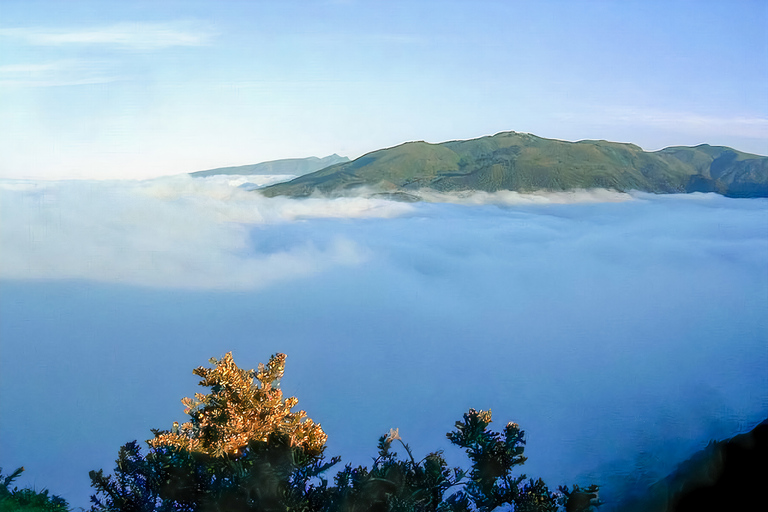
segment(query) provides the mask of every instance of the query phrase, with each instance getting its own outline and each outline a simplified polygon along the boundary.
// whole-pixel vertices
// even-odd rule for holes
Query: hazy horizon
[[[447,139],[438,141],[408,140],[388,147],[376,148],[357,156],[340,155],[336,152],[325,155],[311,155],[280,158],[275,160],[242,162],[225,166],[216,166],[204,169],[196,169],[178,173],[157,175],[152,177],[134,178],[120,177],[116,178],[107,176],[97,177],[49,177],[27,178],[23,177],[11,178],[0,178],[20,182],[28,181],[32,182],[41,181],[87,181],[91,180],[102,181],[112,180],[117,181],[147,181],[159,178],[170,178],[186,174],[221,169],[226,169],[289,160],[297,160],[314,158],[323,159],[334,155],[348,158],[352,161],[369,153],[398,146],[412,142],[426,142],[430,144],[438,144],[461,139]],[[285,177],[288,175],[275,175],[275,183],[292,179],[297,176]],[[659,151],[671,147],[680,147],[680,145],[673,144],[652,150],[640,148],[647,152]],[[579,139],[565,142],[578,142],[590,140],[607,140],[605,139]],[[749,154],[750,152],[734,147],[733,149]],[[768,149],[765,154],[751,153],[759,156],[768,156]],[[478,136],[477,138],[496,135],[495,133]],[[715,144],[709,144],[703,141],[701,145],[717,146]],[[627,144],[635,144],[627,140]],[[260,187],[266,183],[259,183]],[[555,141],[564,139],[551,139]],[[612,143],[621,141],[608,141]],[[246,174],[242,176],[250,176]],[[249,175],[253,177],[257,175]]]

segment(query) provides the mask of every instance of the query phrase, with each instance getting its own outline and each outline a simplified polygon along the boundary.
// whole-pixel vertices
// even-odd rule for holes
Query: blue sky
[[[41,2],[0,0],[0,178],[143,178],[274,159],[338,153],[353,158],[372,150],[410,140],[439,141],[477,137],[511,129],[569,141],[593,138],[632,142],[652,151],[670,145],[716,144],[768,155],[768,3],[761,1],[589,1],[395,1]]]

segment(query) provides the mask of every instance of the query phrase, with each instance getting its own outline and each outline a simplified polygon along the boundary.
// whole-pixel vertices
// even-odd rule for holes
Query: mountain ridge
[[[624,191],[633,190],[660,193],[715,192],[732,197],[768,197],[768,157],[746,153],[724,146],[673,146],[649,153],[635,144],[596,140],[585,140],[574,142],[543,138],[528,133],[501,132],[492,136],[435,143],[412,141],[370,152],[349,162],[340,162],[289,181],[267,187],[258,191],[269,197],[280,195],[304,197],[317,193],[335,195],[344,195],[362,187],[381,193],[418,195],[419,189],[430,189],[441,192],[513,190],[523,192],[602,188]]]
[[[275,175],[279,174],[302,175],[316,171],[337,163],[349,162],[349,158],[340,156],[334,153],[334,154],[321,158],[316,157],[281,159],[239,166],[224,167],[188,173],[191,176],[197,178],[219,175]]]

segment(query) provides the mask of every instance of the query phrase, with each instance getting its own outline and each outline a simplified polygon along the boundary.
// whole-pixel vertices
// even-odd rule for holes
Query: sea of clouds
[[[711,440],[745,431],[768,415],[768,318],[768,200],[731,199],[711,194],[657,195],[596,190],[549,194],[444,194],[422,191],[423,203],[403,203],[365,195],[334,198],[266,198],[250,190],[280,178],[190,177],[185,175],[144,181],[0,181],[0,464],[7,471],[24,464],[27,482],[63,495],[77,506],[87,506],[89,469],[111,469],[119,446],[184,418],[180,398],[198,391],[192,369],[231,350],[240,366],[254,367],[277,351],[289,354],[283,387],[329,434],[328,455],[342,454],[343,463],[369,464],[378,436],[395,427],[420,456],[443,448],[452,464],[466,463],[443,436],[468,408],[492,409],[497,429],[513,419],[528,433],[526,472],[550,483],[603,483],[603,497],[612,501],[669,473],[675,464]]]

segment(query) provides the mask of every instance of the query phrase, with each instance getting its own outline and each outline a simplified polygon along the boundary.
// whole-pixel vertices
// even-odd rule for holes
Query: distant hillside
[[[264,195],[308,196],[316,191],[327,194],[341,193],[364,185],[380,192],[415,194],[419,189],[427,188],[443,192],[476,190],[491,192],[502,190],[526,191],[547,190],[560,191],[581,188],[606,188],[622,191],[635,190],[659,193],[714,192],[733,197],[768,197],[768,157],[746,154],[730,148],[705,145],[693,147],[672,147],[656,152],[647,152],[632,144],[603,141],[568,142],[543,138],[524,133],[504,132],[496,135],[463,141],[453,141],[436,144],[413,142],[369,153],[351,162],[339,163],[313,173],[259,190]]]
[[[755,503],[765,502],[765,484],[768,480],[768,419],[759,424],[751,431],[723,441],[713,442],[684,462],[670,475],[651,486],[644,496],[629,500],[618,507],[621,512],[680,512],[710,510],[751,510]]]
[[[314,172],[324,168],[338,163],[349,162],[349,158],[334,154],[323,158],[313,157],[294,159],[286,159],[271,161],[248,165],[232,167],[219,168],[189,173],[193,177],[204,177],[216,175],[295,175],[299,176]]]

